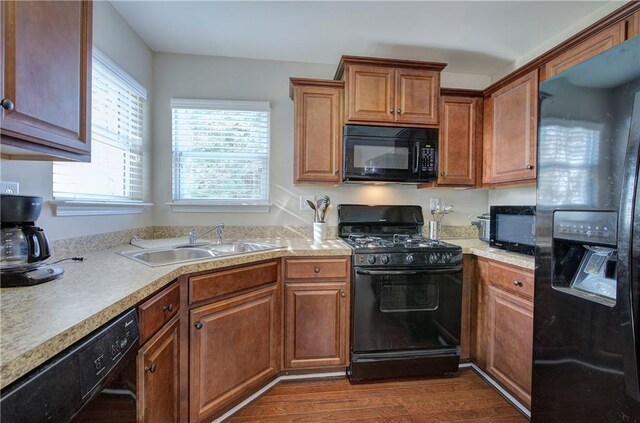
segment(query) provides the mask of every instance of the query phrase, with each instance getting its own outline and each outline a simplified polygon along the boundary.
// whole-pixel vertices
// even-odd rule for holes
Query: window
[[[120,205],[129,202],[141,203],[143,196],[143,142],[145,134],[146,90],[130,76],[103,54],[94,48],[92,75],[92,92],[91,163],[53,162],[53,195],[59,205],[69,201],[89,203],[94,202],[111,202]],[[110,214],[108,212],[85,214]]]
[[[172,117],[173,171],[173,205],[183,204],[217,206],[231,206],[268,205],[269,199],[270,108],[268,102],[171,99]]]

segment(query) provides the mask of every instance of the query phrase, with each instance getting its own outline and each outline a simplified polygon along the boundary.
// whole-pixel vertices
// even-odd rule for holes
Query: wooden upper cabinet
[[[478,162],[481,158],[482,116],[482,97],[477,97],[454,95],[442,95],[440,105],[440,134],[438,158],[439,172],[437,182],[437,186],[475,186],[477,181],[477,174],[481,166]]]
[[[294,104],[294,183],[299,184],[310,183],[339,184],[342,180],[343,108],[344,86],[343,81],[329,81],[294,78],[290,78],[290,94]]]
[[[544,66],[544,71],[541,80],[547,79],[584,61],[601,53],[625,40],[625,21],[621,21],[614,25],[610,26],[586,39],[563,53],[547,62]]]
[[[345,123],[372,124],[390,126],[432,127],[438,125],[439,117],[440,73],[446,64],[438,63],[348,56],[343,56],[336,73],[335,80],[345,80]]]
[[[395,114],[395,102],[394,69],[390,68],[362,65],[350,65],[348,69],[348,75],[346,79],[347,95],[347,114],[346,121],[351,122],[393,122]]]
[[[2,66],[0,80],[0,95],[3,100],[2,119],[0,124],[3,156],[18,159],[41,158],[53,160],[58,158],[86,161],[90,159],[91,66],[92,22],[92,1],[69,1],[63,2],[6,0],[2,2]]]
[[[485,139],[484,151],[483,182],[490,184],[523,183],[535,182],[536,174],[535,168],[536,164],[538,85],[538,70],[534,70],[513,81],[492,94],[490,98],[485,101],[484,111]]]
[[[627,21],[627,39],[632,38],[640,34],[640,10],[638,10],[629,17]]]

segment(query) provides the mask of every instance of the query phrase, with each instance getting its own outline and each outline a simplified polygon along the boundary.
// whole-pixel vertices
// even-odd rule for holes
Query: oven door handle
[[[356,269],[356,274],[361,275],[375,276],[380,275],[409,275],[432,274],[442,274],[457,273],[462,270],[462,266],[451,267],[438,269],[409,270],[393,270],[385,271]]]

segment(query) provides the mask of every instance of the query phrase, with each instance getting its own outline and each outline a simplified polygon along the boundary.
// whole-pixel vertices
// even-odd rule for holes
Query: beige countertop
[[[318,244],[306,239],[270,239],[266,241],[284,246],[279,250],[210,259],[192,263],[149,267],[115,253],[136,248],[130,245],[125,245],[98,252],[86,253],[83,262],[64,262],[65,275],[60,279],[32,287],[0,289],[0,387],[4,387],[71,345],[183,274],[209,270],[286,256],[338,256],[351,255],[351,249],[340,240],[329,240]],[[487,244],[477,240],[458,239],[447,241],[462,246],[464,253],[477,255],[531,269],[535,266],[533,258],[489,248]]]

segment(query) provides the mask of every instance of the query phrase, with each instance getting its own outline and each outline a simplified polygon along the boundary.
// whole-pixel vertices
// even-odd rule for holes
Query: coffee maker
[[[0,202],[0,287],[30,286],[49,281],[61,276],[64,272],[61,266],[54,264],[44,264],[43,262],[50,257],[49,245],[45,234],[42,228],[36,226],[35,222],[39,216],[42,208],[42,198],[33,196],[9,195],[1,194]]]

